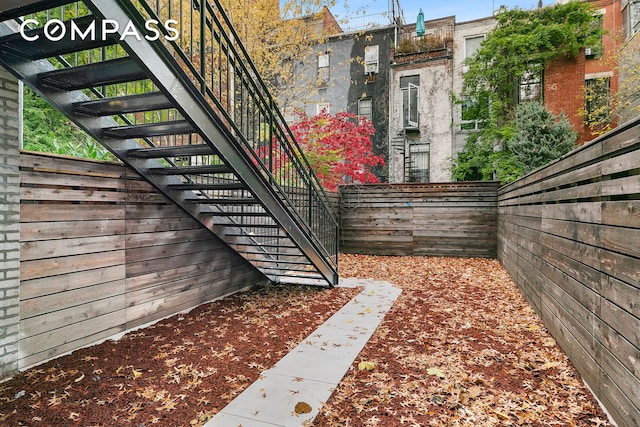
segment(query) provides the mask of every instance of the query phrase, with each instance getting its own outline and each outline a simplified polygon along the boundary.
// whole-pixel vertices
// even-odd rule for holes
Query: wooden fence
[[[640,426],[640,119],[624,126],[555,162],[500,190],[499,205],[498,255],[502,263],[586,381],[620,426]]]
[[[495,257],[497,242],[497,196],[498,182],[467,182],[465,183],[366,185],[352,185],[340,187],[340,227],[341,231],[340,250],[345,253],[392,255],[415,255],[481,257]]]
[[[20,275],[20,316],[19,367],[23,368],[155,320],[263,281],[264,277],[241,257],[157,192],[134,172],[120,165],[27,153],[21,155]]]

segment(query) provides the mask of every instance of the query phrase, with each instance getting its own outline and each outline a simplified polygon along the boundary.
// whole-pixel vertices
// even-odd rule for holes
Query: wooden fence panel
[[[134,172],[119,165],[25,152],[21,156],[21,262],[19,367],[24,368],[106,338],[118,333],[264,281],[264,276],[181,210],[173,205]]]
[[[396,255],[460,256],[465,257],[496,257],[497,209],[497,182],[481,183],[412,184],[349,186],[340,187],[340,248],[342,252],[349,253]]]
[[[621,426],[640,426],[640,366],[637,362],[640,354],[640,191],[640,120],[625,125],[555,162],[499,190],[498,211],[498,257],[597,396]]]

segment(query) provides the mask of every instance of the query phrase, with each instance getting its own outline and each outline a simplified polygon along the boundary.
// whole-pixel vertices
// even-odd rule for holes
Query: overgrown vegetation
[[[525,156],[535,156],[536,167],[554,159],[566,150],[566,141],[576,140],[565,124],[566,120],[539,109],[539,105],[531,106],[526,127],[523,123],[516,125],[515,120],[519,104],[539,100],[542,72],[546,63],[560,57],[575,57],[583,47],[596,44],[602,36],[602,31],[590,5],[584,2],[573,1],[533,10],[515,9],[498,14],[498,23],[478,50],[466,63],[467,71],[463,78],[463,90],[459,97],[467,106],[467,112],[472,112],[473,117],[465,117],[483,123],[483,129],[478,133],[471,133],[463,150],[454,161],[454,177],[459,180],[494,179],[510,182],[527,172],[531,166]],[[558,123],[551,138],[546,132],[552,122]],[[540,133],[541,137],[525,142],[525,135]],[[550,142],[561,144],[561,147],[548,147]],[[542,147],[533,146],[534,140],[545,145]],[[520,158],[513,151],[518,150]]]
[[[527,102],[516,106],[514,119],[506,125],[499,128],[492,138],[471,139],[466,143],[464,151],[459,154],[454,171],[454,178],[460,180],[490,180],[495,179],[505,183],[511,182],[528,173],[569,152],[574,146],[577,136],[564,114],[556,118],[541,102]],[[494,140],[502,141],[499,146],[494,145]]]
[[[52,153],[83,158],[113,161],[117,160],[111,153],[71,122],[60,112],[31,90],[25,87],[24,92],[24,111],[23,126],[24,140],[23,147],[27,150]]]

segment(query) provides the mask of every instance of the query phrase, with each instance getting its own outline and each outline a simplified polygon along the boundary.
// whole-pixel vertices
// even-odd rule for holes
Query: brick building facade
[[[17,79],[0,67],[0,378],[5,378],[14,374],[18,368],[19,310],[19,268],[20,262],[19,225],[20,203],[19,181],[20,125],[19,85]]]
[[[605,32],[599,45],[588,47],[575,58],[560,58],[546,65],[544,73],[544,102],[548,109],[555,114],[564,113],[568,118],[572,126],[578,133],[578,143],[582,144],[595,138],[598,134],[585,125],[584,112],[595,107],[585,100],[585,88],[597,82],[604,91],[608,91],[608,95],[615,94],[618,90],[618,76],[616,58],[619,44],[621,40],[622,22],[622,13],[621,0],[586,0],[593,8],[595,13],[601,17],[602,28]],[[604,96],[602,100],[611,96]]]

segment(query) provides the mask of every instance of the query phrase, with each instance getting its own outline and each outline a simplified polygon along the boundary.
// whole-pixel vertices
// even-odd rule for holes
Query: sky
[[[494,9],[498,9],[503,4],[509,9],[517,7],[524,9],[536,8],[539,0],[451,0],[447,1],[419,0],[398,0],[404,15],[406,24],[415,23],[419,10],[422,9],[425,16],[425,20],[434,19],[455,15],[457,23],[491,16]],[[391,0],[337,0],[335,6],[331,7],[332,13],[340,18],[355,15],[371,15],[391,11]],[[543,0],[543,6],[554,4],[556,0]]]

